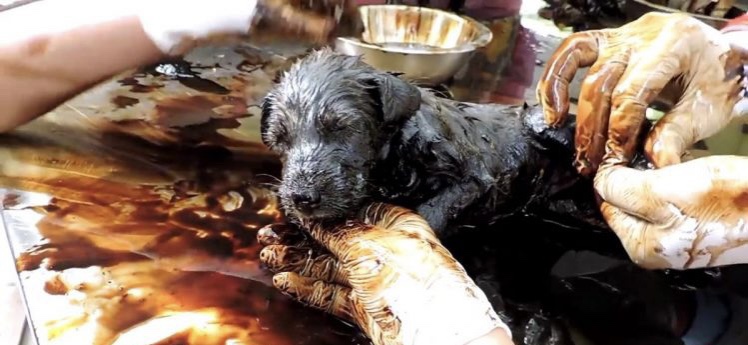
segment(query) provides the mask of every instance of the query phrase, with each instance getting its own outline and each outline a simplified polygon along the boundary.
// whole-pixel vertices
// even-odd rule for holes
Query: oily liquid
[[[240,119],[211,118],[189,126],[170,126],[157,118],[156,125],[141,120],[93,123],[94,127],[76,133],[72,126],[45,141],[35,137],[36,133],[50,133],[43,120],[31,124],[30,129],[0,139],[0,150],[8,167],[28,164],[36,169],[19,169],[21,176],[0,176],[2,186],[9,188],[2,200],[8,218],[19,211],[38,215],[32,221],[16,220],[36,229],[44,239],[18,256],[16,266],[26,282],[43,276],[43,287],[23,284],[40,344],[85,343],[95,344],[147,344],[348,345],[369,343],[355,328],[321,312],[306,308],[280,294],[270,283],[270,274],[259,265],[256,233],[263,225],[283,220],[272,188],[280,172],[280,161],[259,143],[231,139],[218,132],[240,127]],[[42,294],[65,298],[81,313],[61,319],[36,320],[34,295]],[[145,85],[130,77],[120,82],[134,93],[148,93],[161,86]],[[112,97],[113,104],[125,107],[139,102],[134,95]],[[205,91],[210,83],[193,78],[184,86]],[[47,203],[31,202],[29,191],[52,196]],[[207,100],[191,94],[178,104],[184,107],[199,98],[201,103]],[[61,341],[76,332],[85,333],[86,340]],[[87,137],[95,138],[96,145],[86,148]],[[225,96],[225,89],[218,88],[216,93]],[[204,117],[216,116],[208,111],[203,111]],[[185,76],[171,82],[184,83]]]

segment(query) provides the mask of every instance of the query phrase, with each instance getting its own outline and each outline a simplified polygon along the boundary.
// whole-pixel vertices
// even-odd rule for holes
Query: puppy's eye
[[[273,145],[276,146],[282,146],[288,144],[289,138],[288,131],[284,128],[286,127],[281,127],[272,133],[273,139]]]
[[[270,127],[269,125],[267,129],[263,134],[263,141],[267,147],[274,151],[283,151],[287,146],[289,142],[290,138],[288,131],[286,127],[282,125],[277,123],[273,123]]]
[[[327,131],[334,132],[342,130],[346,128],[346,124],[339,118],[337,117],[328,116],[323,118],[322,124],[325,130]]]

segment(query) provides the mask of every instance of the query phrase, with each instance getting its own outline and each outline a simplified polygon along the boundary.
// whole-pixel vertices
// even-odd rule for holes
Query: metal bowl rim
[[[402,48],[390,47],[384,47],[368,43],[348,37],[339,37],[336,39],[352,45],[383,52],[416,55],[442,55],[468,53],[487,46],[493,38],[493,32],[485,25],[470,17],[459,15],[442,10],[408,5],[367,5],[358,7],[363,16],[365,10],[372,8],[393,8],[403,10],[414,10],[430,12],[438,12],[453,19],[467,21],[477,29],[478,33],[477,38],[469,42],[465,48],[456,48],[442,49],[434,51],[414,51]]]

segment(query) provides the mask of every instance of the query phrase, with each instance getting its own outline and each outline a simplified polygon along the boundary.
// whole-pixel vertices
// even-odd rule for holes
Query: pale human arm
[[[248,33],[259,24],[275,26],[302,37],[322,42],[338,29],[340,23],[350,24],[333,13],[343,8],[343,18],[355,18],[352,4],[343,0],[308,2],[314,11],[294,7],[284,0],[220,0],[200,1],[160,0],[41,0],[0,12],[0,132],[6,132],[45,113],[71,97],[93,85],[122,71],[155,62],[167,55],[181,55],[197,44],[219,37],[238,37]]]
[[[74,15],[70,16],[60,15],[60,21],[67,19],[67,23],[56,25],[47,25],[45,20],[33,14],[38,11],[53,10],[61,1],[47,0],[0,12],[0,132],[6,132],[43,114],[90,86],[118,72],[157,61],[163,54],[143,30],[138,17],[134,14],[125,14],[100,20]]]

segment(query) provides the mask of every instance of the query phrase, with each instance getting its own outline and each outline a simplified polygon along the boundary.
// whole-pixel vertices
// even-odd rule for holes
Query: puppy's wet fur
[[[438,97],[429,90],[417,87],[392,74],[376,70],[356,57],[341,55],[328,48],[314,52],[291,67],[265,99],[262,112],[261,129],[263,142],[283,158],[283,174],[279,194],[284,209],[291,216],[316,219],[340,219],[356,213],[366,201],[384,201],[415,209],[438,232],[461,226],[488,225],[506,216],[519,213],[552,213],[586,221],[603,227],[595,207],[589,181],[582,183],[572,167],[573,147],[573,121],[555,130],[544,125],[542,110],[538,107],[464,103]]]

